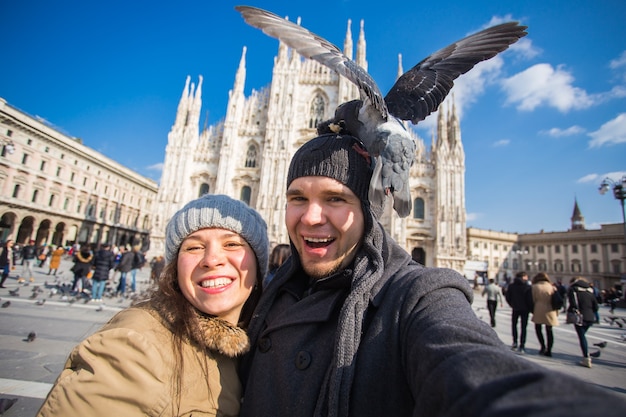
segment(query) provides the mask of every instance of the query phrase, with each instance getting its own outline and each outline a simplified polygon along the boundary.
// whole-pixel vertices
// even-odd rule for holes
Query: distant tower
[[[573,212],[571,219],[571,230],[585,230],[585,227],[584,216],[582,215],[577,202],[576,198],[575,201]]]

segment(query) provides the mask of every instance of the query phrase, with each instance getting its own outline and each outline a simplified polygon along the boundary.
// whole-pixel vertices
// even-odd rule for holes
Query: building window
[[[571,266],[571,268],[572,272],[576,273],[580,273],[582,269],[581,266],[581,264],[579,260],[573,260]]]
[[[62,167],[57,167],[56,176],[59,177],[60,177],[62,169],[60,168]]]
[[[425,214],[425,209],[424,200],[419,197],[414,200],[414,207],[413,205],[414,213],[414,219],[422,219],[423,221]]]
[[[560,245],[555,245],[554,248],[555,253],[557,253],[557,254],[561,252],[561,250]]]
[[[256,146],[252,145],[251,144],[248,148],[246,156],[245,165],[246,168],[254,168],[256,167],[257,155],[257,151]]]
[[[591,262],[591,267],[592,273],[599,273],[600,271],[600,262],[596,260],[592,261]]]
[[[325,102],[322,96],[318,94],[316,95],[311,103],[310,110],[309,128],[316,128],[318,124],[324,120],[325,108]]]
[[[12,137],[12,135],[13,131],[9,129],[7,129],[6,134],[8,137]]]
[[[494,250],[498,250],[499,246],[498,244],[494,244]]]
[[[87,177],[84,177],[83,181],[83,185],[84,187],[87,183],[87,179],[88,181]]]
[[[509,267],[509,263],[508,259],[505,259],[503,262],[503,268],[508,269]]]
[[[244,202],[249,205],[250,205],[251,192],[251,188],[248,186],[243,186],[241,190],[241,195],[240,200]]]
[[[561,260],[556,260],[554,264],[554,270],[557,272],[563,272],[564,268],[563,263]]]
[[[23,154],[22,160],[22,164],[25,165],[27,164],[28,158],[29,155],[27,154]]]
[[[574,244],[571,246],[572,252],[573,253],[578,253],[578,245]]]
[[[70,201],[69,198],[66,198],[65,200],[63,209],[66,210],[68,209]]]
[[[53,207],[53,206],[55,199],[55,195],[53,194],[51,194],[49,200],[49,204],[48,202],[49,207]]]
[[[70,181],[73,182],[75,177],[75,173],[73,172],[72,172],[70,177]]]
[[[81,211],[82,206],[82,202],[80,200],[77,204],[77,213],[80,213]]]
[[[539,260],[538,269],[540,271],[547,271],[547,264],[545,260]]]
[[[611,244],[611,252],[614,253],[618,253],[619,251],[619,245],[617,244]]]
[[[16,184],[14,187],[13,193],[12,196],[13,198],[17,198],[19,195],[20,188],[20,184]]]
[[[590,247],[590,252],[592,253],[596,253],[598,252],[597,245],[595,244],[591,244]]]
[[[45,171],[46,163],[46,161],[41,161],[40,167],[40,171]]]
[[[205,195],[209,193],[209,186],[207,183],[203,183],[200,187],[199,196],[201,196]]]
[[[513,259],[512,264],[513,271],[514,270],[518,270],[518,261],[517,259]]]
[[[478,249],[479,247],[479,242],[474,242],[474,248]]]
[[[488,243],[484,243],[484,249],[488,249]]]
[[[33,193],[32,198],[32,202],[35,203],[37,202],[37,199],[39,192],[38,190],[34,190]]]
[[[541,245],[537,247],[537,251],[538,253],[543,254],[544,252],[544,247],[545,246]]]
[[[617,260],[612,260],[611,263],[612,269],[612,273],[615,274],[621,274],[621,269],[620,267],[621,261]]]

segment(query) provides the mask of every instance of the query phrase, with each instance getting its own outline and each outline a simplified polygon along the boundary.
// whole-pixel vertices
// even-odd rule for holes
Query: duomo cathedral
[[[291,157],[300,146],[315,136],[317,123],[331,117],[339,104],[359,97],[358,89],[348,81],[317,62],[306,60],[280,42],[274,63],[271,84],[244,96],[246,76],[245,46],[229,97],[225,118],[214,125],[200,128],[202,76],[195,85],[188,76],[182,93],[174,123],[168,135],[163,171],[154,210],[151,239],[152,251],[163,252],[165,226],[169,218],[186,202],[206,193],[225,194],[244,201],[259,211],[266,221],[271,244],[288,243],[289,239],[284,225],[286,177]],[[459,123],[454,106],[447,108],[443,104],[437,116],[437,127],[428,150],[420,137],[412,131],[416,144],[415,162],[411,169],[410,187],[413,205],[409,218],[399,218],[388,203],[381,221],[393,238],[417,260],[427,266],[447,267],[462,271],[466,258],[466,222],[464,178],[465,160]],[[343,49],[345,54],[367,70],[365,34],[361,23],[355,58],[349,21]],[[403,73],[400,62],[398,72]]]

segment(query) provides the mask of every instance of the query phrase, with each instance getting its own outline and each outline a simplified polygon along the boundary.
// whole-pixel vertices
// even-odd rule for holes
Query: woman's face
[[[177,263],[178,273],[178,282],[184,296],[191,304],[204,313],[216,316],[237,325],[242,307],[250,295],[255,285],[257,276],[257,260],[254,252],[245,240],[238,234],[228,230],[216,228],[208,228],[199,230],[187,236],[181,245],[178,255]]]

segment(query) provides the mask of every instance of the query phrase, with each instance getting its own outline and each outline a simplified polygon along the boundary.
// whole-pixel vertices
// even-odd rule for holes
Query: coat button
[[[297,369],[303,370],[307,369],[310,365],[312,359],[310,353],[305,351],[301,351],[297,354],[296,358],[295,363]]]
[[[270,338],[266,337],[262,337],[261,339],[260,337],[258,344],[258,348],[261,353],[265,353],[269,351],[271,347],[271,342]]]

